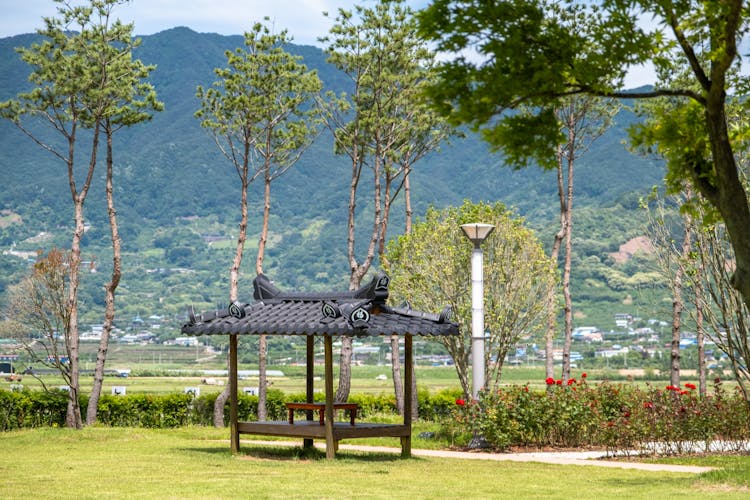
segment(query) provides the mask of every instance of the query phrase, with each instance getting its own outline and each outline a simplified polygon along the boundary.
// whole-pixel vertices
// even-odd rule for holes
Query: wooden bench
[[[288,420],[289,424],[294,424],[294,410],[310,410],[319,412],[319,421],[320,425],[324,425],[325,413],[325,403],[314,403],[292,402],[290,403],[285,403],[288,410]],[[348,410],[350,417],[350,424],[354,427],[359,404],[353,403],[333,403],[333,410]]]

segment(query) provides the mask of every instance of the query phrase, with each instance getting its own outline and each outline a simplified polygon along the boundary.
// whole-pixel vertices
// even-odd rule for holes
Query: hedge
[[[129,427],[172,428],[187,425],[213,425],[213,410],[217,392],[196,397],[191,394],[175,393],[164,395],[145,395],[139,394],[117,395],[102,395],[99,399],[97,420],[100,425]],[[0,431],[28,428],[65,425],[68,393],[62,390],[40,391],[35,390],[11,391],[0,389]],[[445,390],[431,396],[428,391],[418,391],[420,419],[437,421],[450,414],[460,390]],[[394,395],[352,394],[348,401],[360,404],[359,414],[361,418],[372,418],[396,414],[396,405]],[[267,392],[267,420],[285,420],[287,416],[286,402],[306,400],[304,393],[286,393],[272,389]],[[257,421],[258,397],[252,395],[238,394],[238,414],[241,421]],[[87,406],[88,396],[82,395],[80,402],[82,409]],[[225,408],[225,423],[228,422],[229,409],[228,404]],[[323,402],[323,394],[315,394],[316,401]]]

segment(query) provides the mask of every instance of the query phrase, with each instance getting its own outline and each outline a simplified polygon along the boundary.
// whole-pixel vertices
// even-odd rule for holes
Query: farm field
[[[200,387],[201,395],[220,391],[227,382],[225,354],[207,353],[203,348],[156,344],[134,345],[112,344],[108,354],[104,393],[125,388],[127,393],[164,394],[184,391],[188,388]],[[352,392],[374,394],[392,392],[392,376],[390,364],[377,365],[356,365],[352,367]],[[460,389],[454,366],[438,366],[416,365],[416,376],[418,387],[434,393],[444,389]],[[270,364],[268,368],[270,387],[285,392],[303,392],[305,385],[305,366],[293,364]],[[641,369],[600,369],[587,371],[589,384],[604,380],[623,381],[630,380],[640,384],[667,385],[669,376],[655,377],[652,372],[648,377]],[[504,366],[501,384],[506,385],[519,385],[528,384],[530,388],[545,388],[544,366],[540,362],[536,365]],[[88,374],[95,367],[96,343],[81,343],[82,391],[89,391],[93,379]],[[20,384],[29,389],[64,385],[62,379],[54,373],[41,373],[35,377],[23,375]],[[240,363],[240,390],[258,388],[257,364]],[[323,390],[322,366],[316,366],[315,390]],[[697,383],[695,372],[684,370],[683,381]],[[0,378],[0,387],[9,388],[11,382]],[[584,370],[575,368],[571,376],[580,377]],[[129,373],[128,377],[116,376],[116,369]],[[16,371],[23,372],[23,366],[18,366]]]

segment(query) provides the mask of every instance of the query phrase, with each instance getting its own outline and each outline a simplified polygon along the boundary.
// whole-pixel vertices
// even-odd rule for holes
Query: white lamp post
[[[467,237],[474,245],[471,261],[472,299],[472,398],[477,399],[480,391],[484,388],[485,382],[484,342],[485,338],[484,325],[484,299],[483,266],[483,252],[480,245],[490,234],[494,229],[495,225],[480,223],[461,224],[462,229]]]

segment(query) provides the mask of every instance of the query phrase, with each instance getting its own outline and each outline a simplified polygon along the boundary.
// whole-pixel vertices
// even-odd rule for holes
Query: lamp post
[[[485,383],[484,343],[485,339],[484,324],[484,294],[483,271],[483,253],[481,245],[494,229],[494,225],[482,223],[470,223],[461,225],[462,230],[474,246],[471,259],[472,299],[472,341],[471,345],[472,357],[472,397],[476,400]]]

